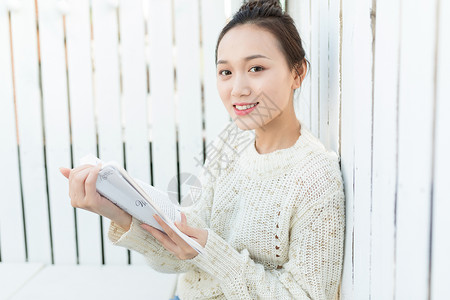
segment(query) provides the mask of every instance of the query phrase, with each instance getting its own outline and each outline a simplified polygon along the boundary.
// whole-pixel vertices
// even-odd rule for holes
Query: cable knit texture
[[[255,130],[242,131],[232,121],[208,147],[209,151],[201,174],[202,192],[191,206],[184,208],[189,225],[208,229],[208,238],[204,253],[188,260],[179,260],[161,246],[158,241],[139,226],[140,222],[133,217],[130,229],[126,232],[112,221],[109,230],[109,239],[113,244],[137,251],[145,256],[150,266],[161,272],[179,273],[176,292],[181,299],[335,299],[341,277],[345,222],[345,201],[342,174],[340,170],[339,159],[335,152],[327,150],[321,142],[301,122],[301,135],[293,146],[265,154],[259,154],[255,147]]]

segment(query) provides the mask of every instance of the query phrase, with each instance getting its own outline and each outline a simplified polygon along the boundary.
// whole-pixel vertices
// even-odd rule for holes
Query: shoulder
[[[306,208],[314,206],[326,199],[329,199],[332,194],[338,194],[343,195],[343,178],[340,163],[340,156],[334,151],[329,149],[316,137],[309,131],[304,133],[308,135],[309,143],[305,157],[304,156],[303,161],[294,172],[297,180],[302,183],[302,187],[298,200],[303,208]]]
[[[296,224],[305,225],[312,221],[317,219],[321,216],[340,216],[335,220],[342,220],[345,216],[345,204],[344,183],[342,173],[340,167],[338,155],[333,151],[325,149],[321,150],[312,151],[309,158],[308,167],[304,168],[301,172],[297,174],[299,181],[304,182],[304,187],[300,189],[294,201],[291,219],[291,227]]]

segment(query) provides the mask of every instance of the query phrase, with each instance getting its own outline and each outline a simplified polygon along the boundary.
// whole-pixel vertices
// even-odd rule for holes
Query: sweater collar
[[[301,159],[310,154],[315,145],[323,148],[323,144],[308,130],[303,122],[299,121],[301,125],[300,135],[296,142],[290,147],[276,150],[272,152],[263,154],[258,153],[255,146],[255,137],[254,130],[252,130],[252,140],[242,152],[238,160],[239,167],[246,171],[252,177],[268,177],[287,172],[298,163]]]

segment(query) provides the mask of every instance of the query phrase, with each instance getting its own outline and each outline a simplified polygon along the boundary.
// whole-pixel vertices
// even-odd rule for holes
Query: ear
[[[300,87],[306,75],[307,68],[306,61],[307,60],[303,60],[300,65],[296,65],[293,69],[292,71],[292,75],[294,80],[292,85],[292,89],[296,89]]]

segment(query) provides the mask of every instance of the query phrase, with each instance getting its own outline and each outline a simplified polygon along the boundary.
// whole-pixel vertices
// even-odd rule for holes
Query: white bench
[[[116,266],[60,265],[48,265],[37,263],[0,263],[0,300],[7,299],[15,300],[24,299],[44,300],[53,299],[81,299],[85,300],[94,299],[169,299],[173,296],[177,274],[169,274],[159,273],[147,266],[136,266],[132,265],[124,266]]]

